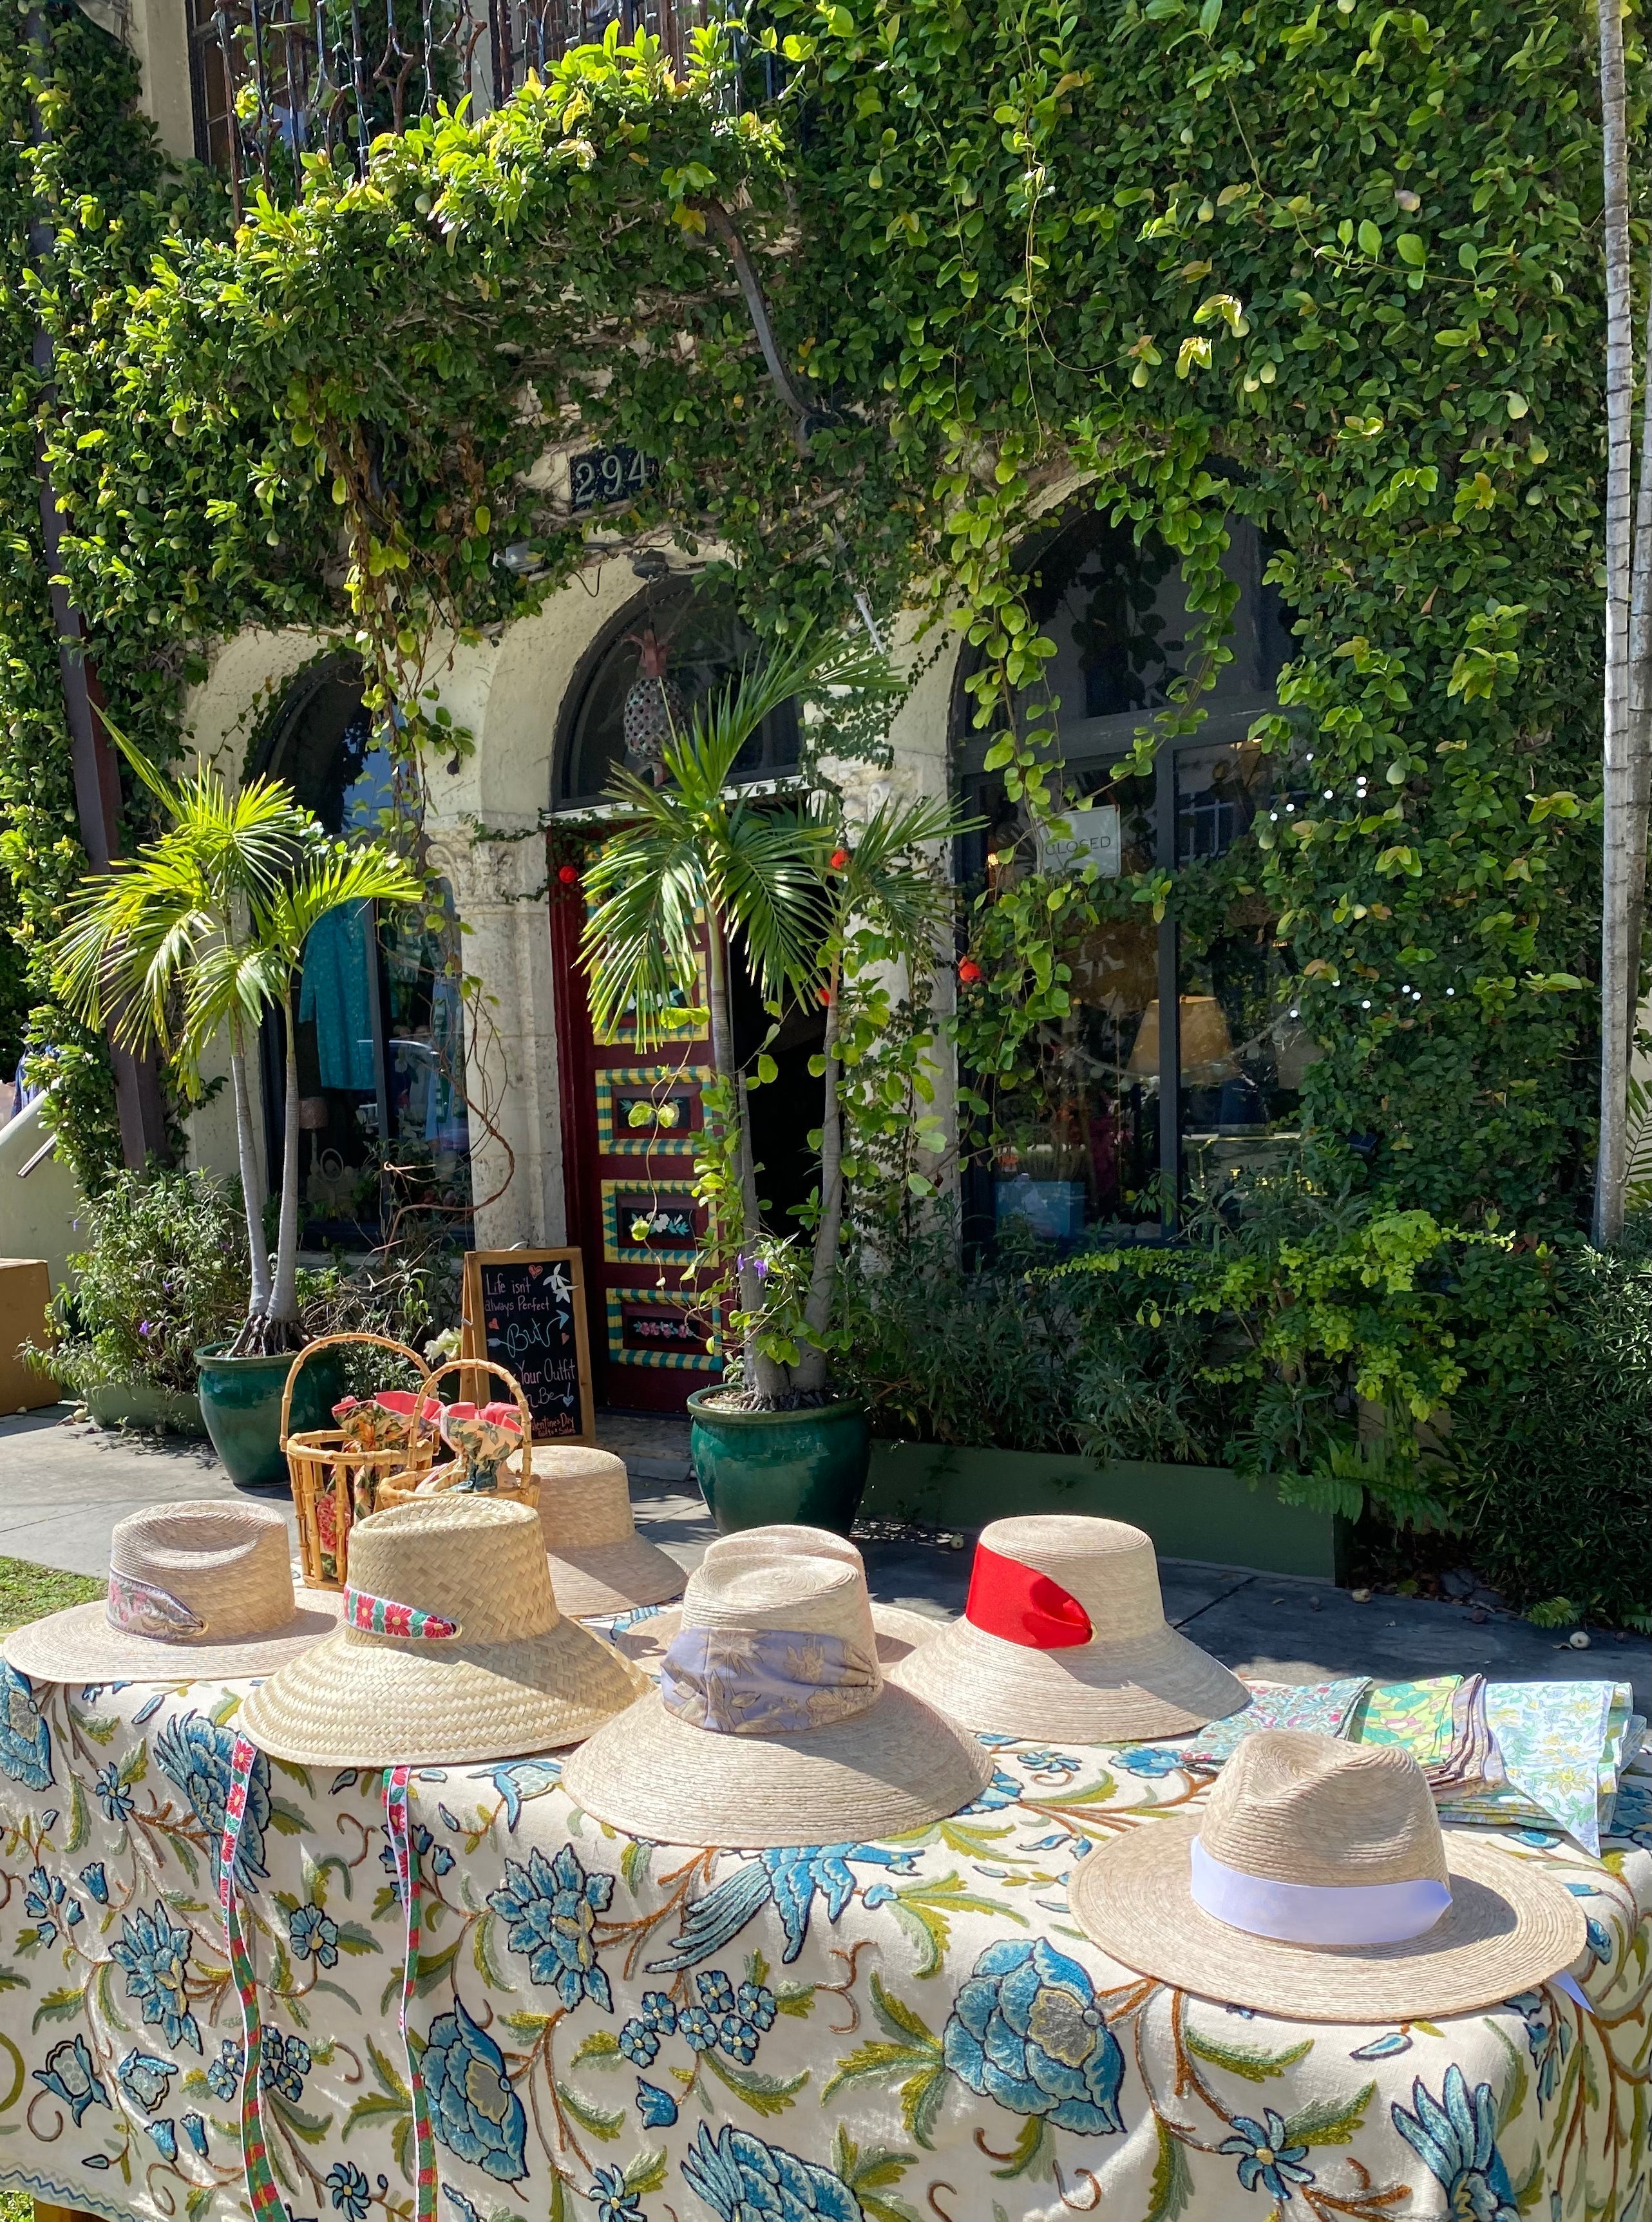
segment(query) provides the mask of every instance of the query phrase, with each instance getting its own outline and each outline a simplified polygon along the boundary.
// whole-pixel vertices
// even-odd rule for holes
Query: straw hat
[[[263,1674],[297,1657],[337,1628],[337,1597],[294,1587],[288,1531],[281,1513],[267,1505],[185,1500],[148,1506],[117,1522],[111,1535],[108,1597],[57,1612],[13,1631],[4,1641],[3,1657],[15,1669],[34,1679],[81,1683],[110,1680],[176,1682]]]
[[[556,1593],[563,1610],[576,1618],[605,1616],[679,1597],[687,1578],[683,1570],[669,1554],[636,1534],[625,1462],[612,1453],[584,1446],[533,1446],[532,1472],[538,1486],[538,1504]],[[506,1466],[514,1473],[519,1453],[512,1453]]]
[[[342,1623],[329,1640],[273,1675],[243,1704],[239,1721],[248,1736],[274,1757],[311,1766],[441,1765],[516,1756],[573,1743],[625,1708],[648,1684],[630,1663],[557,1610],[537,1511],[522,1503],[456,1491],[413,1501],[367,1517],[353,1527]]]
[[[711,1555],[690,1579],[659,1688],[594,1736],[562,1771],[568,1795],[601,1822],[657,1842],[757,1849],[851,1842],[902,1834],[954,1811],[977,1796],[992,1773],[988,1754],[952,1720],[883,1679],[863,1573],[845,1560],[781,1552]]]
[[[738,1557],[778,1553],[839,1559],[864,1576],[864,1557],[852,1542],[833,1532],[800,1524],[774,1524],[741,1531],[715,1539],[707,1548],[704,1559],[719,1562]],[[944,1623],[914,1611],[871,1600],[870,1611],[879,1665],[887,1669],[934,1635]],[[656,1675],[681,1624],[681,1608],[674,1608],[613,1634],[612,1641],[647,1672]]]
[[[1203,1813],[1165,1817],[1091,1851],[1070,1883],[1071,1911],[1086,1936],[1126,1966],[1219,2002],[1302,2020],[1363,2023],[1440,2018],[1496,2004],[1554,1977],[1586,1949],[1586,1917],[1566,1887],[1539,1866],[1460,1831],[1445,1839],[1423,1773],[1402,1747],[1360,1745],[1292,1730],[1265,1730],[1242,1742],[1211,1791]]]
[[[1049,1515],[1003,1519],[989,1524],[979,1538],[964,1616],[891,1671],[895,1680],[979,1730],[1011,1736],[1106,1742],[1178,1735],[1234,1712],[1249,1702],[1249,1692],[1228,1669],[1166,1624],[1153,1547],[1145,1532],[1123,1523],[1078,1516]]]

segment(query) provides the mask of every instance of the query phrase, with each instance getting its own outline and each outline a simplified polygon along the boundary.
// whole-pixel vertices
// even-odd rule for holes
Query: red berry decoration
[[[832,991],[829,987],[823,986],[820,991],[820,1001],[823,1006],[830,1006],[832,1000]]]
[[[850,852],[840,847],[832,851],[830,860],[832,869],[843,870],[850,862]]]
[[[983,978],[981,968],[972,958],[966,957],[958,963],[958,975],[960,982],[966,985],[974,983]]]
[[[578,885],[580,876],[577,869],[572,863],[564,863],[559,869],[557,876],[562,884],[568,887]]]

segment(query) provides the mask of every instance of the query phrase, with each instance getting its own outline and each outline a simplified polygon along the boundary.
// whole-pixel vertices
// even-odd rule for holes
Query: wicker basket
[[[507,1370],[488,1359],[462,1358],[448,1362],[430,1375],[426,1385],[430,1389],[447,1373],[486,1371],[506,1385],[516,1403],[519,1417],[518,1448],[512,1448],[510,1466],[502,1459],[496,1470],[499,1484],[486,1491],[503,1500],[537,1507],[538,1483],[532,1472],[531,1412],[520,1385]],[[376,1495],[376,1510],[451,1490],[466,1490],[473,1487],[468,1460],[462,1455],[439,1467],[425,1463],[380,1481]]]
[[[377,1346],[409,1362],[417,1371],[421,1397],[430,1371],[415,1351],[388,1338],[362,1332],[322,1338],[308,1345],[294,1361],[287,1378],[281,1409],[280,1447],[287,1459],[299,1532],[301,1561],[305,1585],[318,1589],[342,1590],[347,1579],[349,1533],[354,1520],[378,1509],[379,1490],[387,1472],[422,1472],[434,1462],[437,1437],[436,1428],[415,1422],[404,1441],[363,1442],[342,1427],[288,1434],[292,1388],[301,1367],[323,1349],[350,1344]]]

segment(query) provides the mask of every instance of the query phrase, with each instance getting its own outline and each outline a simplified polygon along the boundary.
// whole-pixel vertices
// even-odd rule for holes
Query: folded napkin
[[[1490,1683],[1486,1692],[1486,1717],[1504,1767],[1504,1784],[1454,1796],[1442,1806],[1445,1817],[1480,1826],[1556,1828],[1570,1835],[1592,1855],[1599,1856],[1601,1835],[1611,1825],[1621,1773],[1634,1754],[1632,1692],[1630,1685],[1604,1682]]]
[[[1176,1750],[1179,1763],[1195,1772],[1216,1772],[1244,1738],[1262,1729],[1292,1729],[1338,1736],[1345,1735],[1352,1715],[1372,1685],[1367,1677],[1342,1679],[1316,1685],[1254,1685],[1251,1705],[1237,1714],[1207,1725],[1183,1742],[1165,1742],[1165,1748]]]

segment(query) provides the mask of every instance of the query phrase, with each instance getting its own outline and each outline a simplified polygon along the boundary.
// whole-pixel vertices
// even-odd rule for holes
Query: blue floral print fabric
[[[1482,2014],[1382,2026],[1291,2024],[1173,1993],[1096,1951],[1068,1917],[1067,1879],[1096,1843],[1188,1807],[1209,1785],[1176,1742],[1114,1749],[992,1740],[994,1781],[969,1810],[904,1838],[751,1852],[688,1850],[615,1836],[572,1805],[551,1756],[415,1773],[408,1819],[421,1874],[422,1956],[405,2043],[397,2020],[407,1917],[386,1848],[382,1775],[260,1763],[242,1833],[241,1900],[259,1983],[260,2043],[248,2061],[213,1875],[238,1701],[247,1685],[37,1690],[18,1678],[0,1691],[0,2180],[91,2213],[159,2222],[245,2222],[239,2118],[248,2074],[257,2078],[263,2131],[292,2222],[416,2222],[412,2081],[420,2080],[433,2135],[438,2222],[1043,2222],[1090,2212],[1134,2222],[1502,2222],[1555,2213],[1645,2222],[1643,2129],[1652,1986],[1643,1941],[1652,1914],[1652,1767],[1627,1773],[1599,1861],[1554,1830],[1504,1839],[1561,1878],[1584,1905],[1590,1947],[1578,1976],[1596,2014],[1547,1985]]]

